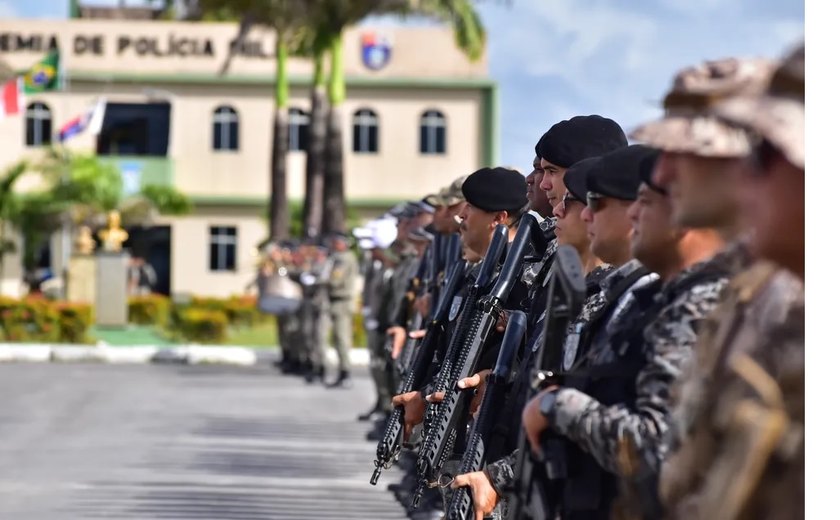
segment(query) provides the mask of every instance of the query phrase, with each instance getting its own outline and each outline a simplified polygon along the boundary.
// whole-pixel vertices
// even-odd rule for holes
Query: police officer
[[[722,304],[720,315],[711,321],[706,347],[698,353],[697,367],[683,385],[681,399],[683,436],[667,463],[660,487],[668,518],[746,518],[789,519],[804,518],[804,294],[789,280],[804,281],[804,45],[791,53],[774,73],[765,93],[759,96],[746,92],[712,108],[712,112],[738,128],[745,128],[761,137],[753,144],[748,162],[738,178],[733,178],[733,185],[740,184],[740,214],[752,232],[750,244],[752,252],[779,264],[759,260],[732,282],[732,298]],[[784,203],[786,208],[783,216],[778,213],[778,205]]]
[[[330,259],[329,279],[328,280],[329,318],[332,324],[334,346],[338,354],[339,364],[339,373],[337,379],[328,387],[339,387],[349,379],[350,355],[353,338],[353,318],[356,292],[355,288],[359,274],[359,268],[358,261],[354,252],[349,249],[349,237],[342,233],[334,233],[331,238],[332,253]]]
[[[541,164],[541,157],[535,156],[532,163],[533,169],[526,177],[526,182],[528,187],[527,196],[531,210],[542,218],[546,218],[551,217],[552,207],[545,192],[539,187],[545,174]]]
[[[715,400],[710,398],[723,384],[733,360],[743,353],[756,352],[775,339],[775,331],[798,313],[802,297],[801,280],[772,264],[754,261],[743,245],[745,240],[736,241],[742,224],[738,184],[745,159],[751,152],[749,134],[715,116],[714,111],[721,102],[736,96],[754,95],[766,88],[772,66],[764,61],[727,59],[710,62],[679,72],[666,101],[666,114],[663,119],[642,126],[633,134],[663,150],[654,178],[657,183],[668,188],[676,220],[687,226],[713,226],[728,234],[734,242],[730,258],[741,271],[732,281],[717,311],[711,315],[700,334],[695,355],[675,389],[674,423],[670,431],[670,453],[663,465],[659,485],[661,498],[668,518],[728,518],[731,512],[718,512],[717,507],[731,504],[713,504],[702,497],[710,489],[706,476],[717,459],[707,444],[711,431],[710,414]],[[697,507],[704,502],[708,510]]]
[[[386,252],[396,237],[396,221],[388,217],[382,217],[371,222],[365,227],[364,232],[358,235],[360,248],[369,251],[370,258],[365,270],[365,282],[363,294],[363,314],[367,338],[367,344],[370,355],[369,367],[373,380],[376,399],[370,411],[359,416],[359,420],[367,420],[390,411],[391,407],[390,401],[392,394],[386,371],[388,366],[387,354],[384,350],[384,339],[379,329],[378,317],[382,311],[384,288],[393,273],[393,269],[397,260]]]
[[[328,285],[330,270],[327,251],[312,242],[299,246],[297,260],[299,268],[298,277],[303,290],[303,299],[300,311],[300,327],[298,331],[299,341],[306,356],[304,375],[308,383],[324,380],[326,357],[324,340],[326,336],[325,321],[329,308]]]
[[[488,455],[494,462],[488,465],[487,470],[458,476],[453,484],[457,487],[470,486],[478,512],[487,513],[493,510],[502,494],[502,490],[514,475],[513,463],[516,455],[508,455],[514,450],[519,428],[521,412],[525,403],[534,356],[541,345],[539,337],[546,304],[545,297],[547,277],[556,250],[557,240],[551,240],[540,260],[525,266],[523,270],[522,280],[530,290],[526,304],[528,311],[528,338],[520,355],[509,397],[494,433],[494,451],[489,451]],[[545,154],[561,164],[575,164],[594,153],[604,152],[626,146],[627,142],[622,130],[613,120],[599,116],[578,116],[552,126],[541,138],[536,147],[535,171],[540,166],[540,179],[543,175],[540,154]],[[560,182],[567,173],[565,168],[546,162],[552,168],[552,177],[548,182],[554,199],[555,183]],[[458,382],[464,389],[482,385],[489,370]],[[555,219],[545,219],[541,224],[542,231],[550,236],[555,232]],[[600,273],[587,272],[587,280],[599,277]],[[547,200],[550,195],[542,188],[538,189]],[[590,262],[582,261],[586,266]]]
[[[462,244],[478,262],[483,258],[489,247],[494,228],[502,223],[506,225],[518,220],[527,209],[526,184],[521,174],[504,168],[482,168],[467,177],[463,184],[462,189],[466,203],[459,215]],[[425,394],[422,390],[394,396],[393,405],[403,405],[405,409],[404,425],[407,436],[422,420],[425,409]],[[454,323],[463,311],[460,305],[462,293],[454,299],[449,318],[450,324]],[[492,349],[487,349],[484,359],[493,358]],[[447,336],[451,335],[453,327],[447,327]],[[441,399],[442,395],[433,398]],[[466,283],[461,292],[466,289]]]
[[[620,266],[602,281],[602,292],[589,300],[581,315],[572,325],[563,350],[563,371],[586,373],[596,368],[606,368],[620,356],[612,350],[611,334],[621,319],[632,320],[628,313],[638,314],[633,293],[653,284],[660,278],[643,266],[631,253],[632,222],[627,213],[637,195],[641,168],[651,151],[637,145],[620,148],[603,156],[599,167],[591,170],[586,177],[587,207],[583,211],[583,219],[587,224],[593,253],[608,263]],[[581,410],[575,406],[578,402],[611,404],[601,390],[609,387],[590,385],[570,378],[563,378],[565,388],[561,391],[549,388],[526,405],[522,415],[522,424],[533,449],[540,450],[536,439],[551,426],[551,434],[564,440],[564,456],[571,470],[556,491],[563,518],[604,518],[612,499],[609,487],[609,475],[599,464],[603,458],[596,458],[581,446],[578,432],[567,428],[565,412],[558,412],[555,420],[554,410],[568,410],[569,415]],[[615,381],[621,390],[612,389],[611,400],[620,395],[623,400],[632,400],[632,394],[622,396],[623,381]],[[632,367],[618,372],[625,377],[633,377]],[[602,433],[594,441],[605,440]],[[602,480],[608,483],[606,489],[601,486]]]

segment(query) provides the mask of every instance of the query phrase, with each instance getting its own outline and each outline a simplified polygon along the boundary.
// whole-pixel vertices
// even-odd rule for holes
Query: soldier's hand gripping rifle
[[[562,245],[557,248],[552,269],[543,332],[543,344],[536,356],[534,377],[529,400],[543,389],[559,382],[561,362],[563,354],[562,348],[569,324],[580,312],[586,293],[585,279],[577,252],[570,246]],[[509,505],[512,518],[538,520],[554,519],[558,508],[556,492],[553,485],[564,473],[561,441],[549,434],[543,434],[541,441],[541,454],[539,461],[532,452],[523,428],[520,432],[516,465],[517,476]]]
[[[420,477],[420,482],[414,496],[414,506],[418,504],[424,488],[438,485],[443,465],[451,456],[456,439],[458,424],[471,392],[463,392],[455,386],[457,381],[473,375],[488,338],[495,329],[502,309],[521,271],[526,253],[530,245],[533,231],[538,229],[535,218],[527,213],[521,221],[515,238],[511,245],[500,273],[492,290],[476,304],[476,312],[471,319],[455,356],[451,368],[451,375],[443,389],[444,397],[424,434],[423,444],[418,454],[417,466]]]
[[[502,344],[493,372],[485,380],[485,392],[480,407],[480,412],[472,427],[463,460],[458,474],[465,474],[482,470],[485,465],[486,446],[503,405],[513,359],[522,342],[527,325],[526,315],[521,311],[511,311]],[[473,501],[469,487],[462,487],[455,491],[447,511],[446,520],[470,520],[474,518]]]
[[[444,333],[443,326],[448,316],[449,309],[458,286],[457,281],[463,276],[465,262],[461,260],[453,266],[445,283],[445,287],[428,327],[427,332],[419,347],[411,368],[401,384],[399,394],[417,390],[426,378],[435,352],[443,338]],[[397,406],[390,415],[385,430],[384,434],[377,447],[377,458],[374,462],[375,468],[370,481],[371,485],[376,485],[382,470],[390,468],[397,459],[400,451],[403,428],[404,410],[403,406]]]

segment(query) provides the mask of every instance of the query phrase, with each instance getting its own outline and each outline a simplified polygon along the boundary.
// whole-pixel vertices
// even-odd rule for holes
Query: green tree
[[[235,55],[240,44],[254,26],[266,27],[273,31],[276,37],[275,50],[275,64],[274,111],[270,168],[271,172],[269,218],[270,238],[274,240],[286,239],[289,235],[289,216],[286,165],[289,145],[288,126],[288,112],[289,84],[287,70],[287,63],[290,53],[296,52],[306,38],[308,24],[306,18],[310,10],[310,2],[306,0],[197,0],[197,8],[193,12],[205,19],[233,19],[239,21],[240,27],[236,45],[231,48],[222,73]]]
[[[253,26],[267,27],[276,34],[276,55],[275,106],[271,160],[270,238],[275,239],[287,238],[289,229],[289,208],[286,190],[286,159],[288,152],[288,95],[289,91],[286,63],[290,54],[310,57],[314,63],[305,183],[306,189],[303,211],[303,231],[306,236],[343,229],[346,223],[346,203],[344,195],[344,165],[340,108],[346,97],[342,41],[344,30],[371,15],[384,14],[430,17],[452,26],[457,45],[472,60],[478,60],[483,53],[486,37],[483,26],[471,0],[182,0],[184,18],[198,20],[237,20],[240,26],[238,38],[242,42]],[[225,73],[237,47],[233,45],[221,72]],[[172,12],[175,0],[162,0]],[[329,77],[325,73],[325,59],[330,58]]]
[[[328,232],[344,230],[346,219],[346,203],[344,191],[344,162],[342,142],[342,125],[340,108],[346,97],[346,84],[344,75],[342,38],[345,30],[371,15],[388,14],[429,17],[452,26],[457,46],[472,60],[478,60],[483,53],[486,42],[485,30],[471,0],[312,0],[318,9],[314,27],[322,39],[329,42],[331,62],[328,95],[330,105],[327,113],[326,160],[324,191],[324,204],[322,230]]]
[[[154,219],[157,214],[185,214],[193,210],[188,198],[170,186],[146,185],[135,195],[124,197],[121,176],[114,166],[101,163],[95,155],[66,153],[58,149],[49,149],[41,161],[30,164],[21,162],[8,169],[0,182],[0,220],[14,228],[22,237],[22,257],[25,271],[30,272],[35,268],[40,250],[50,237],[64,226],[88,225],[93,228],[104,225],[106,212],[115,209],[121,213],[125,225],[142,224]],[[41,176],[41,185],[36,189],[22,193],[15,190],[15,182],[29,171]],[[9,252],[13,243],[5,238],[6,224],[0,227],[0,241],[8,246],[1,251]],[[2,256],[0,256],[0,273],[2,273]]]
[[[7,228],[12,222],[12,218],[19,211],[20,205],[19,200],[13,188],[17,182],[27,172],[27,162],[21,161],[6,169],[0,180],[0,279],[3,278],[4,270],[5,254],[16,252],[15,242],[7,238],[6,234]]]

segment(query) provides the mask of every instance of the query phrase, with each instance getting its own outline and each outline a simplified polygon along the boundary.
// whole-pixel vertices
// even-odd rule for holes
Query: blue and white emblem
[[[367,68],[374,70],[380,70],[389,62],[391,55],[392,47],[390,41],[384,37],[372,32],[367,32],[362,35],[362,61]]]

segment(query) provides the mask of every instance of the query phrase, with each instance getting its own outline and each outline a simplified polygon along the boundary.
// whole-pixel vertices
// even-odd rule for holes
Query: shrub
[[[42,298],[31,297],[21,300],[4,300],[0,309],[0,324],[3,330],[5,339],[9,341],[32,342],[55,342],[59,337],[59,315],[54,304]]]
[[[87,332],[93,321],[93,311],[91,305],[80,303],[56,302],[54,305],[58,314],[58,324],[59,334],[58,341],[65,343],[84,343],[88,342]]]
[[[201,343],[221,343],[225,340],[226,336],[228,321],[224,312],[212,310],[206,310],[198,308],[187,308],[179,313],[178,333],[186,340]]]
[[[245,296],[233,296],[227,299],[203,297],[193,297],[189,307],[222,312],[226,315],[228,322],[231,326],[242,327],[249,327],[254,325],[265,319],[258,309],[256,298]]]
[[[129,322],[144,325],[156,325],[164,328],[169,322],[171,303],[169,299],[165,296],[157,294],[152,294],[143,296],[137,296],[129,298]]]

